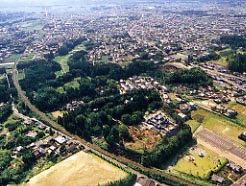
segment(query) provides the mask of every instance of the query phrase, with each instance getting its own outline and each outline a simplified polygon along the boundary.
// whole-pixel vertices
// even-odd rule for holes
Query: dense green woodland
[[[233,49],[237,49],[237,48],[241,47],[245,49],[246,49],[246,35],[224,35],[226,36],[221,36],[219,42],[219,44],[226,44],[230,45]]]
[[[228,66],[229,70],[231,70],[233,72],[239,72],[241,73],[246,72],[246,54],[235,54],[233,55],[229,57],[228,56],[227,62],[228,60]]]

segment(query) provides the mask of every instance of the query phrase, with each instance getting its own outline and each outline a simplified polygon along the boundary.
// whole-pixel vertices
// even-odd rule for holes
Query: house
[[[233,163],[227,163],[226,166],[234,172],[240,174],[244,171],[243,170],[242,167]]]
[[[23,123],[27,125],[30,125],[34,122],[31,120],[25,120]]]
[[[191,111],[191,107],[187,104],[181,104],[179,105],[179,109],[180,109],[182,113],[189,113]]]
[[[182,121],[186,121],[188,119],[187,115],[183,113],[179,113],[178,115],[181,119]]]
[[[55,139],[56,142],[60,144],[62,144],[66,142],[68,140],[63,136],[57,136]]]
[[[39,129],[42,130],[46,129],[46,126],[45,125],[40,123],[38,126]]]
[[[33,131],[29,131],[26,135],[28,137],[35,138],[36,137],[38,133]]]
[[[142,176],[138,178],[136,184],[135,182],[134,186],[157,186],[157,184],[152,180],[146,177]]]
[[[227,109],[227,111],[223,114],[226,116],[232,118],[236,116],[237,114],[237,112],[231,109]]]
[[[217,175],[213,174],[211,179],[213,183],[217,183],[221,184],[225,182],[225,179],[224,178]]]

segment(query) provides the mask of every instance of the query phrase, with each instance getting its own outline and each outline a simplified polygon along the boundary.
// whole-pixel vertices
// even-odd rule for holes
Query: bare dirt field
[[[82,151],[78,153],[59,163],[47,170],[30,179],[31,180],[27,183],[23,185],[28,186],[69,186],[96,186],[100,184],[105,184],[111,181],[114,181],[125,178],[128,174],[124,172],[94,155],[86,153]]]

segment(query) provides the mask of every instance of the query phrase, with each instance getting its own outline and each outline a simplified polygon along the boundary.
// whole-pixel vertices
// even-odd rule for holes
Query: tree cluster
[[[234,55],[228,58],[228,69],[232,71],[233,72],[239,72],[241,73],[246,72],[246,54],[234,54]]]
[[[246,48],[246,35],[223,35],[225,36],[221,36],[219,42],[220,43],[225,44],[229,44],[232,48],[236,49],[240,47]]]
[[[131,140],[128,130],[127,126],[132,125],[137,125],[143,121],[144,114],[149,107],[151,103],[155,102],[161,102],[160,97],[158,93],[154,91],[148,91],[140,90],[122,96],[118,95],[105,98],[97,98],[90,102],[82,105],[74,111],[66,114],[62,118],[58,118],[58,123],[64,126],[69,131],[89,140],[91,136],[104,137],[104,138],[108,144],[110,149],[115,151],[119,150],[120,145],[122,145],[122,139],[127,141]],[[161,105],[157,107],[160,108]]]
[[[182,127],[176,135],[169,138],[168,137],[164,137],[154,148],[154,149],[150,151],[145,153],[144,156],[143,161],[143,165],[148,166],[152,166],[156,167],[161,168],[161,164],[162,166],[164,161],[165,162],[171,157],[179,150],[186,145],[192,140],[192,135],[190,127],[187,125],[182,125]]]

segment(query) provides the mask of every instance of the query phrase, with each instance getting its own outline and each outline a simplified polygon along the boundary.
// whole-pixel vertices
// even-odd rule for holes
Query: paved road
[[[244,168],[246,168],[246,149],[235,144],[231,141],[209,130],[204,128],[200,127],[196,134],[198,138],[199,139],[206,142],[207,143],[214,147],[223,152],[226,152],[222,155],[224,156],[232,161],[236,163]]]
[[[230,79],[234,79],[240,81],[246,81],[246,78],[235,76],[231,74],[227,74],[219,72],[215,70],[208,69],[201,66],[196,66],[197,67],[201,68],[203,70],[207,73],[212,76],[215,75],[219,76],[221,80],[229,84],[239,88],[246,92],[246,88],[245,85],[240,85]],[[195,68],[195,65],[193,65],[194,66]]]
[[[88,143],[88,142],[76,135],[73,135],[60,125],[52,120],[48,117],[42,112],[33,105],[31,103],[22,90],[17,79],[17,65],[20,60],[21,56],[18,61],[17,60],[13,68],[13,73],[12,77],[14,85],[20,98],[24,101],[31,111],[38,115],[43,120],[47,122],[56,130],[80,142],[85,148],[89,149],[96,154],[103,157],[109,161],[112,162],[134,174],[141,175],[141,173],[132,169],[127,166],[126,165],[130,164],[145,170],[156,174],[177,182],[181,184],[182,185],[196,185],[194,183],[177,177],[151,168],[147,168],[138,163],[137,163],[126,158],[121,156],[116,156],[116,155],[104,150],[97,146],[93,144]]]

